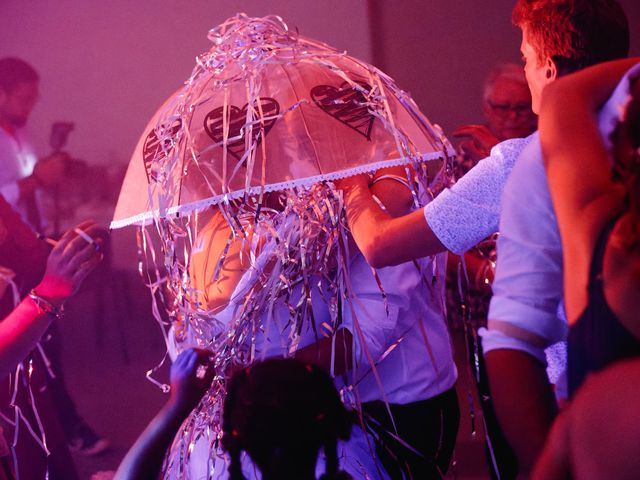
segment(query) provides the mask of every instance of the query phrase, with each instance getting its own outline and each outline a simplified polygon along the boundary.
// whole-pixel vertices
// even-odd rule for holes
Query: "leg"
[[[382,428],[372,427],[381,440],[377,446],[376,451],[380,460],[391,477],[395,479],[409,478],[418,479],[439,479],[444,477],[452,457],[459,423],[459,410],[455,387],[431,399],[404,405],[391,404],[390,408],[399,434],[396,438],[393,425],[383,402],[379,401],[363,404],[363,412]]]

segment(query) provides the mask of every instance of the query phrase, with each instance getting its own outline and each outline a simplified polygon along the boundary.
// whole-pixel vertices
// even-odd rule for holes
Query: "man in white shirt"
[[[16,210],[20,211],[23,217],[35,230],[41,230],[42,224],[36,196],[38,190],[50,188],[63,181],[66,155],[56,154],[38,161],[25,130],[31,112],[39,97],[39,75],[29,64],[18,58],[8,57],[0,59],[0,166],[0,193]]]
[[[557,314],[562,296],[562,252],[560,238],[543,165],[540,144],[537,135],[523,152],[506,184],[503,196],[494,295],[490,306],[488,331],[483,333],[483,344],[494,405],[505,434],[518,456],[521,473],[529,472],[544,443],[545,438],[556,411],[556,404],[545,370],[545,348],[566,338],[567,325]],[[563,75],[606,60],[625,57],[628,52],[628,28],[624,12],[615,1],[576,2],[572,9],[560,9],[557,2],[546,0],[527,2],[521,0],[514,10],[513,21],[523,30],[522,53],[526,63],[525,73],[531,87],[534,111],[538,110],[542,91],[546,85]]]
[[[68,155],[58,153],[38,160],[31,145],[25,128],[39,95],[39,76],[33,67],[23,60],[12,57],[0,58],[0,194],[8,205],[1,201],[4,213],[10,210],[17,212],[25,223],[35,231],[42,233],[43,222],[38,200],[39,194],[60,185],[65,179],[65,169],[68,159]],[[59,348],[59,334],[54,323],[49,332],[49,341],[43,345],[56,377],[48,379],[48,391],[69,443],[82,453],[92,455],[104,450],[108,445],[107,441],[99,437],[86,423],[78,413],[64,383]],[[28,261],[19,262],[22,268],[17,279],[25,284],[36,285],[44,269],[44,260],[35,252],[36,248],[29,250],[29,242],[37,242],[35,233],[15,221],[7,225],[13,235],[19,231],[29,240],[23,240],[24,254]],[[44,413],[52,416],[54,412]],[[16,215],[12,212],[5,215]]]
[[[500,198],[506,182],[523,148],[538,148],[535,134],[526,139],[508,140],[493,147],[490,157],[481,161],[451,188],[444,191],[421,211],[416,211],[402,217],[392,218],[379,209],[369,194],[366,178],[356,177],[338,182],[346,191],[348,219],[354,239],[370,264],[377,268],[396,264],[449,249],[455,253],[462,253],[498,229],[500,213]],[[538,33],[533,44],[523,40],[523,55],[528,61],[525,70],[534,101],[534,112],[543,86],[560,76],[596,63],[627,56],[629,46],[629,32],[625,14],[615,0],[520,0],[514,9],[514,22],[523,28],[519,20],[522,11],[530,11],[535,20],[531,23]],[[517,452],[522,471],[528,471],[536,457],[555,413],[555,404],[546,375],[543,356],[533,356],[526,350],[500,346],[491,339],[487,336],[489,375],[497,413],[508,439]],[[557,301],[552,301],[553,320],[549,317],[549,328],[563,328],[555,316]],[[490,332],[501,319],[490,313]],[[516,265],[522,257],[522,251],[514,250],[512,260]],[[551,288],[556,296],[562,295],[561,281]],[[520,332],[517,327],[503,332],[506,337]],[[530,291],[527,295],[536,307],[536,292]],[[533,254],[544,256],[547,252],[534,247]],[[498,250],[498,269],[503,260]],[[530,335],[529,343],[540,339]],[[499,293],[503,284],[499,283],[495,291]],[[538,346],[548,346],[543,339]],[[512,399],[518,393],[518,402]],[[521,289],[528,289],[525,282]],[[563,337],[560,332],[554,338]]]

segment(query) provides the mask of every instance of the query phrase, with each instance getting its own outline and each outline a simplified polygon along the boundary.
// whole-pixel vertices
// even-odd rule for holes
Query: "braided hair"
[[[628,251],[640,251],[640,78],[631,83],[631,99],[626,109],[623,119],[612,134],[612,141],[614,145],[614,156],[615,160],[614,171],[614,179],[625,186],[627,212],[631,215],[631,231],[623,244]]]
[[[230,457],[229,474],[231,480],[244,480],[240,457],[244,449],[264,474],[266,470],[273,472],[294,471],[315,466],[320,448],[324,449],[326,460],[326,470],[321,480],[338,480],[352,478],[347,474],[340,471],[337,453],[337,443],[339,439],[349,439],[353,419],[342,403],[330,376],[318,367],[291,359],[270,359],[235,373],[229,381],[222,419],[223,436],[221,444]]]

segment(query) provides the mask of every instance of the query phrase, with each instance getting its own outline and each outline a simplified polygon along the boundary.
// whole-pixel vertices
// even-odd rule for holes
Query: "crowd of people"
[[[382,169],[373,176],[357,175],[334,182],[344,192],[346,216],[357,251],[349,260],[356,295],[362,298],[361,333],[345,313],[344,327],[316,343],[295,351],[295,359],[270,359],[233,372],[215,372],[208,351],[190,348],[177,356],[171,368],[171,397],[128,453],[114,477],[120,480],[159,477],[164,457],[181,425],[202,399],[215,375],[228,375],[219,446],[228,457],[228,479],[249,478],[247,464],[255,466],[263,479],[314,479],[321,470],[325,480],[364,477],[345,452],[360,449],[375,457],[371,467],[359,456],[359,465],[373,478],[445,478],[453,456],[460,417],[455,388],[457,373],[446,321],[444,268],[447,251],[463,257],[475,281],[469,290],[477,299],[453,297],[449,311],[466,302],[460,318],[449,322],[449,329],[470,319],[479,336],[479,386],[487,423],[491,471],[494,478],[636,478],[640,424],[633,412],[640,378],[640,77],[640,58],[628,58],[630,33],[625,13],[615,0],[517,0],[511,20],[521,31],[524,68],[503,64],[491,71],[482,94],[486,125],[463,125],[453,135],[460,140],[455,182],[420,209],[413,209],[412,189],[406,187],[402,169]],[[60,153],[37,162],[22,130],[37,97],[37,74],[14,58],[0,60],[0,283],[2,302],[0,329],[0,369],[2,378],[24,374],[23,363],[52,322],[60,322],[61,307],[101,259],[104,240],[97,225],[85,221],[56,240],[44,238],[38,212],[39,192],[52,188],[65,174]],[[49,478],[76,478],[59,420],[44,414]],[[363,342],[379,361],[374,379],[368,372],[359,377],[360,410],[351,412],[343,405],[338,389],[342,372],[362,366]],[[9,426],[3,420],[4,436],[0,435],[0,479],[16,478]],[[565,341],[567,356],[550,382],[546,349]],[[205,296],[213,286],[196,280],[211,278],[211,264],[194,257],[192,276]],[[214,245],[219,234],[222,250],[230,236],[221,214],[204,233]],[[414,266],[434,268],[433,285],[426,285]],[[388,286],[384,303],[374,296],[379,281]],[[23,459],[35,447],[12,446]],[[47,371],[47,356],[30,354]],[[38,414],[25,412],[27,421],[34,422]],[[499,230],[497,243],[486,240]],[[341,347],[331,352],[322,343]]]

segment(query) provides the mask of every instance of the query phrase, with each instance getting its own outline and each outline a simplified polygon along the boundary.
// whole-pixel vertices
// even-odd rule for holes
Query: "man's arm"
[[[513,139],[502,142],[493,149],[490,156],[482,160],[450,189],[446,189],[425,207],[400,217],[394,218],[382,211],[371,196],[365,176],[350,177],[336,182],[337,186],[345,191],[345,201],[349,226],[354,239],[370,265],[376,268],[395,265],[448,250],[461,254],[498,229],[500,210],[500,198],[508,173],[520,152],[530,141],[531,137],[525,139]]]
[[[528,475],[541,449],[556,410],[555,400],[545,372],[545,348],[566,338],[567,325],[557,315],[562,295],[562,253],[559,236],[547,187],[539,142],[535,140],[524,149],[510,175],[503,192],[500,225],[500,236],[497,243],[498,258],[489,315],[488,330],[481,332],[491,393],[497,417],[506,437],[518,456],[520,473]]]
[[[345,202],[350,230],[355,242],[369,264],[375,268],[380,268],[395,265],[447,250],[431,230],[424,217],[423,209],[419,209],[406,215],[394,218],[380,207],[373,197],[369,188],[367,176],[362,175],[342,179],[335,184],[345,192]]]
[[[34,288],[35,298],[26,298],[20,302],[16,308],[0,322],[0,380],[7,375],[26,357],[43,335],[53,318],[55,312],[79,287],[82,281],[101,259],[101,253],[95,247],[102,242],[98,239],[90,243],[75,232],[80,229],[90,238],[97,237],[98,228],[90,222],[83,222],[75,230],[71,230],[64,235],[48,257],[46,271],[42,281]]]
[[[547,433],[557,412],[556,402],[543,364],[526,352],[510,349],[497,349],[486,353],[485,358],[493,405],[504,434],[519,459],[519,469],[521,473],[530,472],[544,445]]]

